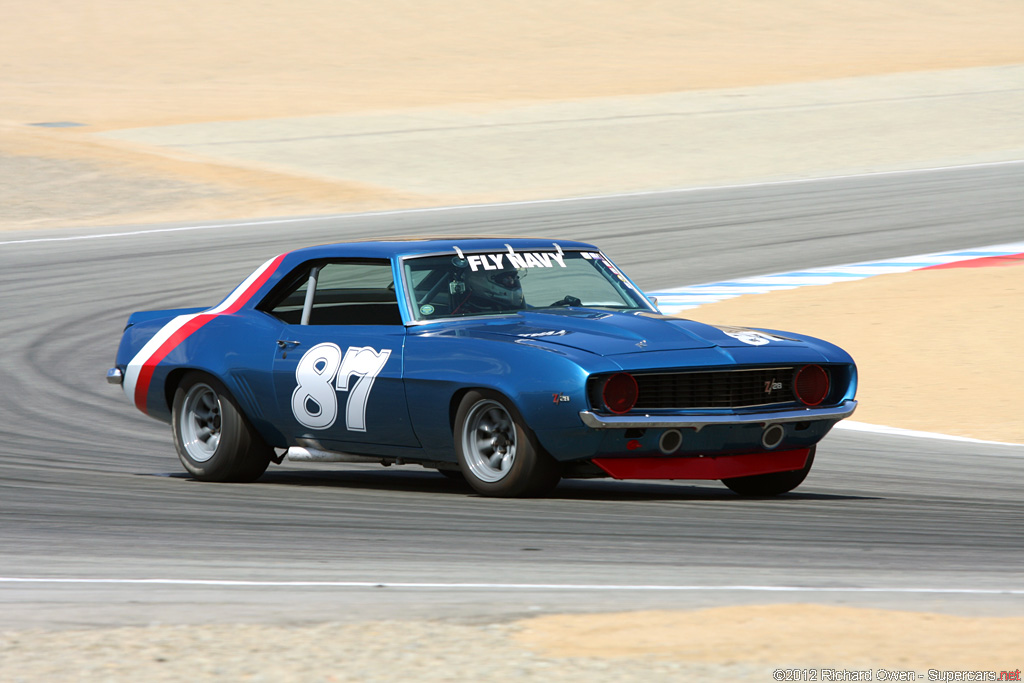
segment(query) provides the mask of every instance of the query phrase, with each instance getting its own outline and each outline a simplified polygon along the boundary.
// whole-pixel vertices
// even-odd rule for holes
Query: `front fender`
[[[580,421],[579,412],[587,407],[586,380],[591,373],[619,370],[619,366],[607,358],[572,349],[554,348],[528,340],[496,340],[427,335],[412,335],[407,340],[405,362],[406,389],[412,423],[417,436],[424,448],[440,459],[451,460],[453,400],[470,388],[485,388],[501,393],[510,400],[546,449],[555,454],[564,445],[562,436],[568,432],[584,435],[591,431]]]

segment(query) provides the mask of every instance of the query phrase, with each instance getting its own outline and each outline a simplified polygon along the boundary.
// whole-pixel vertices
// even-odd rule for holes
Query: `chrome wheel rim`
[[[474,405],[465,419],[462,438],[463,451],[467,465],[474,476],[481,481],[496,482],[506,477],[515,462],[516,452],[516,431],[514,422],[504,406],[494,400],[482,400]]]
[[[209,385],[198,383],[189,388],[183,401],[179,424],[182,444],[189,457],[195,462],[202,463],[212,459],[219,444],[221,433],[221,407],[220,398]]]

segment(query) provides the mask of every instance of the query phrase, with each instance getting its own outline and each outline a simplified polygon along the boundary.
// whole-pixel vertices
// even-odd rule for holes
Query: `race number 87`
[[[298,362],[295,373],[297,385],[292,396],[291,405],[294,416],[301,425],[313,429],[327,429],[336,422],[338,411],[337,391],[348,392],[345,414],[346,428],[351,431],[366,432],[366,407],[375,379],[383,369],[391,353],[391,349],[383,349],[379,352],[370,347],[349,347],[345,354],[335,343],[321,343],[309,349]]]

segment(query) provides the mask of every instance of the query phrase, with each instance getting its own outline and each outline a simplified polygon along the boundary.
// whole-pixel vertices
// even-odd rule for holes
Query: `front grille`
[[[794,367],[781,367],[744,370],[635,374],[639,392],[635,410],[670,409],[725,409],[790,403],[796,400],[793,393]]]

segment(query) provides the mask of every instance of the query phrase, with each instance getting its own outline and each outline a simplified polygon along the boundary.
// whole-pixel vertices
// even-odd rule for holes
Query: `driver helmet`
[[[525,273],[522,269],[506,266],[500,269],[492,270],[480,269],[467,273],[464,279],[466,288],[474,303],[481,306],[498,310],[517,310],[525,307],[525,301],[520,279]]]

